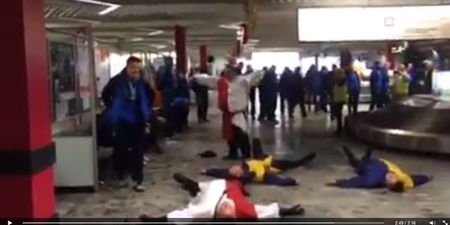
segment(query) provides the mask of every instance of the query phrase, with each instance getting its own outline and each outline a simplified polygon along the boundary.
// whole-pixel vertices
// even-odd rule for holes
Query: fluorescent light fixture
[[[158,30],[150,32],[146,35],[151,36],[155,36],[163,33],[165,32],[161,30]]]
[[[166,45],[151,44],[152,47],[158,49],[162,49],[166,47]]]
[[[139,38],[135,38],[131,39],[132,42],[136,42],[144,40],[143,38],[137,37]]]
[[[261,41],[257,39],[249,39],[249,41],[247,42],[252,43],[258,43]]]
[[[239,30],[241,28],[240,25],[242,23],[231,23],[229,24],[223,24],[219,25],[219,27],[224,29]]]
[[[105,2],[101,1],[93,0],[74,0],[76,1],[86,3],[94,4],[99,5],[105,6],[109,7],[103,10],[98,13],[100,15],[105,15],[111,12],[116,10],[121,7],[121,5],[110,3]]]

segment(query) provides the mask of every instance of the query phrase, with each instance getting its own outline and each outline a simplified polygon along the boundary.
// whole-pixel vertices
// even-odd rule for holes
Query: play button
[[[12,222],[8,220],[7,223],[7,225],[12,225]]]

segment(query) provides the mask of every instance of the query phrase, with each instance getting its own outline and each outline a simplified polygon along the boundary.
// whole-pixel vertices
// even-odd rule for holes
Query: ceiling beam
[[[147,1],[139,0],[108,0],[109,3],[117,4],[122,5],[153,5],[184,4],[188,3],[191,4],[242,4],[242,0],[145,0]]]

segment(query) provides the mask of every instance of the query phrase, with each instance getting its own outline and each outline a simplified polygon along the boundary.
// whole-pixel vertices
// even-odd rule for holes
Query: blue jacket
[[[381,73],[380,68],[374,68],[371,73],[370,76],[370,88],[372,93],[379,94],[381,91],[381,77],[382,77]]]
[[[381,83],[380,90],[382,94],[384,94],[388,93],[389,89],[389,79],[388,70],[386,68],[382,68],[381,71]]]
[[[124,69],[122,72],[109,81],[102,94],[102,97],[107,105],[107,107],[103,121],[104,124],[114,127],[119,122],[127,123],[131,125],[141,126],[145,126],[151,113],[150,109],[152,101],[149,95],[151,93],[148,89],[148,86],[143,79],[130,80]],[[135,93],[133,96],[133,89]]]
[[[175,95],[174,104],[183,103],[189,103],[190,99],[190,90],[188,82],[185,78],[178,78],[177,81],[177,87],[175,90]]]
[[[352,74],[346,76],[347,86],[348,92],[352,93],[359,92],[360,92],[360,82],[359,78],[355,72],[350,73]]]
[[[167,90],[172,90],[176,87],[175,82],[176,82],[175,77],[171,69],[170,69],[166,66],[160,66],[157,73],[157,82],[160,90],[164,91],[163,92]]]
[[[320,72],[316,70],[309,70],[307,73],[308,87],[311,92],[316,94],[320,94],[323,84],[322,85],[323,80]]]
[[[278,81],[276,73],[272,71],[268,71],[264,76],[261,82],[261,87],[263,91],[262,92],[263,96],[270,98],[276,97],[278,92]]]
[[[288,71],[284,71],[281,75],[279,81],[279,89],[280,93],[287,95],[289,91],[289,83],[291,79],[292,81],[292,76],[293,76],[292,72]]]

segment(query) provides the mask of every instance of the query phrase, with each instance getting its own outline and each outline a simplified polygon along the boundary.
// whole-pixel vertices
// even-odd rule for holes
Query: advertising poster
[[[108,82],[110,78],[110,54],[108,50],[106,49],[101,48],[97,48],[96,50],[95,48],[95,64],[97,80],[97,96],[101,96],[101,92]]]
[[[81,111],[87,111],[90,107],[90,100],[91,90],[89,68],[89,52],[87,42],[83,35],[79,35],[76,39],[77,59],[76,69],[77,73],[78,81],[79,85],[79,89],[80,105]]]

